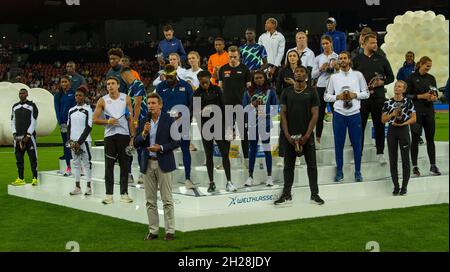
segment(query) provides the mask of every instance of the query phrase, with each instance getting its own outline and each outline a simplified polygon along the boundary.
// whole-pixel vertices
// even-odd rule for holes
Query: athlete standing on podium
[[[129,157],[125,151],[126,147],[133,144],[135,129],[133,122],[131,98],[127,95],[119,92],[120,80],[113,76],[107,78],[106,83],[108,94],[99,99],[93,116],[94,123],[100,125],[105,125],[104,145],[105,157],[105,175],[106,197],[102,202],[104,204],[113,204],[114,174],[114,164],[117,158],[120,166],[120,186],[121,202],[130,203],[134,201],[128,195],[128,165]],[[100,117],[103,112],[106,119]]]

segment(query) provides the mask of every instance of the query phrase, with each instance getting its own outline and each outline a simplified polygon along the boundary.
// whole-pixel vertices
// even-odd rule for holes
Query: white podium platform
[[[273,169],[274,187],[267,187],[263,184],[247,187],[242,186],[248,176],[248,169],[243,169],[241,157],[232,158],[232,180],[239,188],[237,192],[231,193],[224,190],[226,180],[224,170],[214,170],[214,176],[218,191],[212,194],[207,192],[208,178],[206,168],[203,164],[204,156],[200,141],[193,140],[199,150],[192,152],[192,179],[197,186],[198,194],[184,188],[184,170],[181,165],[173,174],[173,193],[175,208],[175,224],[177,230],[186,231],[244,225],[349,213],[424,205],[449,202],[449,146],[448,142],[436,142],[436,148],[438,165],[443,176],[428,176],[429,165],[425,146],[419,146],[419,166],[424,176],[417,178],[411,178],[407,196],[391,196],[392,186],[388,164],[383,166],[376,162],[376,151],[369,133],[371,126],[367,127],[362,167],[364,182],[358,183],[354,182],[353,150],[347,145],[344,152],[344,181],[339,183],[334,183],[335,165],[331,123],[325,123],[324,134],[321,147],[317,152],[320,196],[325,200],[325,205],[319,206],[309,203],[310,194],[305,162],[302,157],[300,166],[296,167],[292,203],[284,206],[274,206],[273,202],[278,198],[283,186],[283,169],[275,164],[281,158],[274,158]],[[105,193],[104,176],[104,156],[103,147],[94,147],[92,152],[93,162],[93,195],[89,197],[81,196],[69,196],[69,192],[74,188],[74,177],[63,177],[57,170],[39,172],[40,185],[36,187],[29,185],[18,187],[8,186],[8,194],[123,219],[147,224],[147,218],[143,188],[135,184],[129,186],[129,195],[135,200],[131,205],[119,202],[119,168],[115,165],[115,203],[106,206],[100,203]],[[264,158],[258,158],[254,174],[254,181],[264,183],[266,175],[266,169],[259,169],[259,162],[264,162]],[[161,202],[158,198],[160,222],[162,228],[164,222]],[[132,170],[136,181],[138,176],[138,167],[135,159]],[[181,151],[176,151],[177,164],[182,164]],[[60,161],[60,171],[65,169],[64,161]],[[277,143],[277,136],[272,136],[272,142]],[[82,178],[82,189],[85,190],[85,180]],[[221,158],[215,158],[216,162],[220,162]],[[401,175],[400,162],[398,166]]]

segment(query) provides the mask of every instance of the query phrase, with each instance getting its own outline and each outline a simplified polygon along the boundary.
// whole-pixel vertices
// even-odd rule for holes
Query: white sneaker
[[[111,195],[106,195],[105,199],[101,202],[106,205],[108,204],[112,204],[113,202],[113,196]]]
[[[387,163],[386,159],[385,159],[383,154],[379,154],[377,155],[378,159],[378,162],[382,165],[388,164]]]
[[[78,195],[82,194],[81,188],[77,187],[74,187],[76,188],[68,194],[73,195]]]
[[[191,180],[187,179],[185,182],[185,185],[186,189],[194,189],[195,187]]]
[[[249,169],[249,159],[244,159],[244,163],[243,161],[245,169]]]
[[[297,158],[295,164],[296,167],[299,167],[301,165],[300,158]]]
[[[92,191],[91,187],[87,187],[84,195],[87,196],[88,196],[92,195]]]
[[[143,179],[143,175],[144,174],[140,173],[138,179],[138,184],[143,184],[144,183]]]
[[[134,201],[127,195],[129,194],[123,194],[122,196],[121,194],[121,198],[120,201],[126,203],[131,203]]]
[[[216,167],[217,170],[224,170],[224,168],[222,164],[218,164]]]
[[[128,183],[130,184],[134,183],[134,178],[132,174],[130,173],[128,176]]]
[[[226,187],[226,191],[230,191],[229,192],[231,191],[236,192],[237,190],[237,189],[232,182],[227,182]]]
[[[252,177],[248,177],[248,178],[244,184],[244,186],[252,186],[253,184],[253,178]]]
[[[284,167],[284,165],[283,161],[280,161],[276,163],[276,166],[282,168]]]
[[[270,176],[268,176],[266,180],[266,186],[273,186],[274,185],[273,182],[273,178]]]

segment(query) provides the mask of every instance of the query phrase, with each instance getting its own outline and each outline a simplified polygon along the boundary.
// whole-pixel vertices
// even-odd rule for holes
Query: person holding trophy
[[[395,83],[394,90],[394,97],[387,101],[385,103],[382,110],[382,122],[389,124],[387,136],[387,141],[389,153],[390,172],[394,186],[393,195],[405,195],[407,192],[407,187],[410,175],[410,161],[409,156],[410,142],[409,125],[415,123],[416,119],[416,115],[414,105],[411,99],[403,97],[407,87],[406,82],[400,80]],[[397,162],[398,154],[398,147],[400,147],[402,161],[403,179],[401,189],[398,180]]]
[[[327,102],[334,102],[333,123],[333,127],[335,147],[335,155],[337,168],[334,182],[339,182],[344,178],[343,169],[343,152],[347,130],[348,128],[350,140],[353,148],[355,171],[355,180],[359,182],[363,181],[361,170],[361,148],[362,144],[361,115],[360,110],[361,100],[369,98],[368,88],[362,72],[351,70],[350,53],[345,51],[339,54],[339,59],[340,72],[331,75],[325,94],[324,99]]]
[[[408,84],[407,91],[407,97],[413,100],[414,105],[416,109],[417,121],[411,127],[412,140],[411,145],[411,156],[413,168],[413,173],[416,177],[421,175],[417,163],[418,153],[418,148],[421,130],[424,129],[427,147],[427,151],[430,162],[430,175],[441,175],[441,173],[436,165],[436,156],[434,139],[435,131],[435,114],[433,104],[438,98],[436,79],[429,72],[432,66],[432,61],[428,56],[423,56],[416,65],[415,72],[408,77],[406,83]]]
[[[20,89],[19,96],[20,101],[14,104],[12,108],[11,123],[11,128],[13,135],[14,143],[13,143],[18,173],[18,178],[10,185],[17,186],[26,185],[24,177],[24,155],[27,151],[29,158],[33,177],[31,185],[35,186],[38,185],[37,160],[36,131],[38,112],[36,104],[31,101],[27,100],[28,94],[28,89]]]
[[[283,191],[279,199],[274,202],[275,205],[285,204],[292,201],[291,191],[294,179],[295,162],[298,156],[304,155],[306,160],[309,183],[311,194],[311,201],[316,204],[325,204],[319,195],[318,182],[318,175],[314,135],[313,132],[317,122],[319,113],[319,100],[317,92],[308,83],[308,72],[307,68],[303,66],[295,67],[294,74],[294,85],[283,90],[281,98],[281,120],[282,130],[288,142],[285,147],[284,162],[284,186]]]
[[[70,108],[68,115],[67,130],[68,137],[67,146],[71,151],[75,180],[75,189],[69,193],[72,195],[78,195],[82,194],[80,183],[81,173],[81,167],[82,167],[87,180],[87,187],[85,192],[85,196],[89,196],[92,195],[91,183],[92,179],[91,165],[91,141],[92,141],[90,133],[92,129],[93,119],[93,113],[91,108],[85,101],[87,90],[83,85],[77,89],[75,94],[76,106]]]

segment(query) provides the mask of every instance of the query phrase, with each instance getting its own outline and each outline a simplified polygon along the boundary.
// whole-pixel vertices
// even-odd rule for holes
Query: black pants
[[[248,131],[247,127],[248,125],[247,118],[247,114],[244,115],[244,122],[243,131],[240,130],[242,130],[240,126],[236,123],[236,117],[234,113],[233,115],[233,130],[234,136],[236,133],[236,129],[237,131],[238,129],[241,140],[241,146],[244,158],[247,159],[248,159],[249,148],[248,141]]]
[[[37,149],[35,140],[34,136],[30,136],[32,137],[30,138],[25,146],[24,150],[20,150],[19,142],[14,142],[14,150],[16,159],[16,163],[18,172],[18,175],[20,179],[24,179],[24,157],[25,153],[27,153],[30,161],[31,169],[33,177],[33,178],[37,178],[38,177],[37,168]]]
[[[311,193],[311,195],[319,194],[318,183],[318,172],[317,167],[315,145],[313,136],[311,136],[308,142],[303,145],[303,152],[307,165],[307,171]],[[295,163],[297,158],[294,146],[288,142],[285,146],[284,161],[284,168],[283,172],[284,176],[284,186],[283,193],[289,195],[290,195],[294,179]]]
[[[213,182],[214,178],[213,159],[214,143],[213,145],[214,140],[208,140],[202,139],[202,141],[205,153],[207,170],[208,172],[209,182]],[[229,156],[230,142],[225,140],[216,140],[219,149],[222,157],[222,162],[226,175],[227,181],[231,181],[230,161]]]
[[[410,160],[409,156],[410,142],[409,126],[398,127],[390,126],[388,127],[387,140],[389,156],[390,171],[393,183],[396,189],[401,189],[398,180],[398,171],[397,167],[398,157],[398,149],[400,146],[400,151],[402,163],[402,173],[403,177],[402,186],[403,189],[407,189],[408,184],[410,176]]]
[[[129,135],[125,135],[115,134],[117,135],[109,136],[104,138],[105,164],[105,177],[106,195],[113,195],[114,181],[114,165],[117,158],[120,168],[120,195],[128,193],[128,170],[129,156],[125,152],[125,148],[129,145],[130,139]]]
[[[376,99],[370,98],[372,99],[362,100],[361,103],[361,107],[360,111],[362,120],[362,148],[361,150],[363,154],[365,130],[368,118],[370,113],[375,131],[375,138],[376,144],[377,154],[384,154],[385,131],[384,133],[385,125],[381,121],[382,110],[385,100],[384,98],[374,98]]]
[[[324,118],[326,113],[326,109],[327,103],[324,99],[324,94],[326,90],[326,88],[324,87],[317,87],[317,90],[320,102],[319,109],[319,116],[316,127],[316,137],[319,138],[321,137],[323,129],[324,123]],[[331,108],[331,111],[334,111],[333,104],[334,103],[329,103]]]
[[[423,127],[427,145],[427,151],[431,166],[436,164],[436,157],[434,137],[435,135],[435,115],[434,110],[431,110],[427,112],[416,112],[416,123],[411,126],[412,143],[411,144],[411,157],[413,166],[417,166],[419,138]]]

